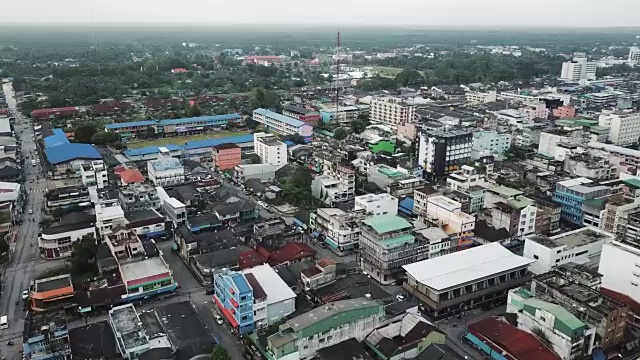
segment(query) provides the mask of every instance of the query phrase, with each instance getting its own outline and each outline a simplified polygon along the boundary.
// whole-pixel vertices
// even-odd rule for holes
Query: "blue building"
[[[583,206],[586,201],[601,198],[610,194],[610,187],[597,184],[586,178],[578,178],[562,181],[557,183],[553,196],[553,200],[557,202],[561,205],[561,220],[567,221],[573,224],[581,226],[584,224],[584,218],[585,214]]]
[[[36,313],[30,312],[26,315],[23,336],[23,358],[35,360],[54,359],[71,359],[71,351],[69,334],[64,314],[56,312],[50,313]]]
[[[253,291],[251,287],[243,274],[226,270],[219,272],[214,275],[214,294],[213,298],[219,310],[232,327],[242,334],[250,333],[254,330]]]

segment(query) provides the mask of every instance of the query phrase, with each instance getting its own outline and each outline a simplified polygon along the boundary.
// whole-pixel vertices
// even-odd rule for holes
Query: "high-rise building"
[[[600,126],[609,127],[609,141],[613,144],[621,146],[626,146],[638,143],[640,136],[640,113],[633,113],[629,111],[609,111],[601,113],[598,120]]]
[[[276,137],[275,135],[263,133],[254,133],[254,151],[261,159],[263,164],[268,164],[277,166],[286,165],[288,160],[287,146]]]
[[[471,159],[471,152],[473,137],[472,132],[461,130],[453,130],[451,131],[437,131],[421,133],[419,147],[419,163],[423,168],[426,177],[430,179],[442,178],[455,171],[459,170],[465,163]]]
[[[574,82],[583,82],[587,80],[596,80],[596,70],[597,66],[595,62],[589,62],[584,53],[574,53],[574,57],[572,61],[567,62],[563,62],[560,79],[565,81]]]
[[[394,127],[414,122],[416,115],[416,108],[414,105],[410,105],[402,99],[391,97],[382,97],[380,98],[374,98],[371,100],[370,117],[370,121],[373,123],[380,123]]]
[[[630,66],[633,66],[639,63],[640,63],[640,47],[635,46],[631,47],[630,47],[629,51],[628,60]]]

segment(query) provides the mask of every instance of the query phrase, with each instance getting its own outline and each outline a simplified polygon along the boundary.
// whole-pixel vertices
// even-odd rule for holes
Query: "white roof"
[[[569,187],[585,184],[591,183],[594,182],[587,178],[582,177],[561,181],[557,183],[561,185],[568,188]]]
[[[257,280],[267,296],[267,304],[273,304],[290,299],[294,299],[296,295],[273,269],[267,264],[263,264],[243,271],[244,274],[252,273]]]
[[[171,271],[170,270],[161,258],[157,257],[143,260],[121,264],[120,267],[122,273],[125,281],[129,281],[142,279]]]
[[[9,118],[0,118],[0,133],[11,133],[11,127],[10,123]]]
[[[525,258],[514,254],[498,243],[492,243],[465,250],[403,266],[406,272],[417,281],[437,291],[464,284],[527,265],[533,263],[535,260]]]

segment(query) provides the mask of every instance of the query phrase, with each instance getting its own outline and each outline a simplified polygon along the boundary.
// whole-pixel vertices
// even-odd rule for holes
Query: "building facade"
[[[181,185],[185,182],[185,171],[184,167],[178,159],[170,157],[164,157],[154,160],[147,161],[148,176],[155,186],[166,187]]]
[[[608,139],[612,144],[620,146],[627,146],[637,144],[640,138],[640,113],[634,113],[630,111],[615,111],[611,112],[605,112],[599,116],[598,120],[599,126],[609,127],[609,134]]]
[[[218,171],[233,170],[235,166],[241,164],[241,149],[238,145],[231,143],[217,145],[213,147],[213,167]]]
[[[468,162],[471,158],[471,152],[473,136],[471,132],[457,130],[445,132],[439,131],[424,133],[420,133],[419,152],[419,163],[423,168],[425,177],[429,179],[440,179],[455,171],[459,170],[464,163]]]
[[[241,273],[237,273],[228,271],[220,271],[214,274],[214,293],[213,298],[218,309],[230,325],[241,334],[245,334],[254,330],[255,326],[254,322],[253,297],[253,291],[246,279]]]
[[[402,99],[390,97],[382,97],[380,98],[372,98],[370,106],[370,121],[373,123],[380,123],[394,127],[414,122],[416,118],[415,105],[410,105]]]
[[[281,135],[298,135],[308,139],[313,136],[313,126],[300,120],[264,109],[260,108],[253,111],[253,120],[267,127],[269,130]]]
[[[287,146],[276,137],[275,135],[263,133],[254,133],[254,151],[261,159],[263,164],[268,164],[278,166],[287,165],[288,159]]]
[[[388,194],[365,194],[367,195],[356,196],[355,199],[354,210],[365,210],[369,214],[374,216],[381,215],[396,215],[398,211],[398,198],[395,197]]]
[[[495,131],[478,131],[473,133],[472,149],[480,149],[489,151],[494,154],[501,154],[510,148],[512,142],[512,138],[511,134],[507,133],[499,133]]]

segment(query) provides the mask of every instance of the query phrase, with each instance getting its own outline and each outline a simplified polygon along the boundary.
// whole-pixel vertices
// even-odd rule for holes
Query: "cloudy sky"
[[[585,26],[640,26],[640,0],[425,0],[323,0],[311,1],[289,0],[67,0],[1,0],[0,23],[162,23],[225,24],[324,24],[449,26]]]

